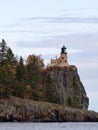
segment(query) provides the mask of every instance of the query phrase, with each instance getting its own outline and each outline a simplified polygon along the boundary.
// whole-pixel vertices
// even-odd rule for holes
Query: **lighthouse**
[[[60,57],[55,59],[51,59],[51,63],[50,66],[55,67],[53,66],[62,67],[68,67],[67,53],[66,49],[67,51],[67,49],[63,44],[63,48],[62,46],[61,49]]]

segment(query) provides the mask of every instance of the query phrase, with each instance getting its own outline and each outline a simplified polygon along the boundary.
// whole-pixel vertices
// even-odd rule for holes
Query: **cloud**
[[[24,30],[6,30],[0,31],[0,33],[32,33],[34,31],[32,30],[26,30],[22,29]]]
[[[37,17],[27,18],[24,20],[35,21],[36,21],[44,23],[91,23],[98,24],[98,17],[70,17],[62,16],[64,17],[58,16],[60,17]]]
[[[24,20],[32,21],[36,21],[44,23],[94,23],[95,24],[96,23],[97,25],[98,21],[98,10],[93,10],[95,9],[91,10],[93,9],[86,10],[88,9],[84,10],[80,10],[72,11],[67,11],[63,14],[59,16],[46,17],[44,16],[45,17],[42,16],[38,17],[40,16],[36,17],[26,18]]]
[[[42,43],[39,41],[34,41],[36,42],[32,41],[18,41],[17,43],[16,41],[15,48],[20,48],[21,51],[22,49],[32,54],[33,53],[34,54],[41,55],[39,54],[44,55],[52,55],[52,54],[56,55],[60,53],[61,52],[61,48],[63,45],[63,44],[59,47],[57,47],[57,45],[52,43],[51,45],[51,43],[49,44],[42,41]],[[77,49],[79,50],[73,49],[69,49],[68,52],[69,53],[71,54],[78,53],[82,52],[84,50],[79,49],[81,50]]]
[[[27,40],[20,40],[15,42],[13,48],[18,49],[15,52],[20,55],[24,55],[28,56],[30,54],[35,54],[39,55],[41,54],[44,58],[45,56],[45,60],[48,60],[53,57],[54,58],[55,56],[59,56],[61,49],[61,48],[63,45],[64,44],[67,48],[68,55],[70,63],[79,65],[80,66],[85,68],[87,65],[89,69],[90,66],[97,66],[98,62],[98,42],[97,44],[98,38],[96,33],[88,34],[84,33],[86,34],[80,34],[68,35],[64,35],[58,36],[60,35],[54,36],[49,36],[52,38],[48,39],[45,37],[44,36],[42,40],[35,40],[35,41],[31,39]]]

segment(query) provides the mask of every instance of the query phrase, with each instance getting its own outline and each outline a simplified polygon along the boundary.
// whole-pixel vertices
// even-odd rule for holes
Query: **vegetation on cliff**
[[[53,103],[64,104],[70,107],[72,107],[82,109],[87,109],[88,107],[89,102],[84,88],[81,82],[75,66],[63,67],[62,68],[58,67],[50,67],[44,68],[43,58],[42,60],[41,56],[29,55],[25,63],[24,60],[21,56],[18,60],[15,56],[12,50],[7,45],[4,39],[0,43],[0,98],[9,98],[12,96],[19,97],[25,99],[31,99],[40,101],[44,101]]]
[[[44,67],[43,58],[42,60],[41,56],[29,55],[25,63],[23,59],[21,56],[19,60],[15,57],[13,51],[7,45],[4,39],[0,43],[0,98],[7,98],[11,96],[21,97],[21,98],[37,100],[41,100],[50,102],[54,102],[58,103],[60,101],[54,96],[55,92],[55,88],[53,86],[51,78],[46,72],[47,71]]]

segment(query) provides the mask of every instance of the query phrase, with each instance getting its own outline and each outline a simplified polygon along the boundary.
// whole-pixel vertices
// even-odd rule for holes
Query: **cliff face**
[[[12,97],[13,98],[7,99],[0,99],[0,122],[9,121],[19,121],[24,122],[22,121],[31,122],[29,121],[34,122],[62,122],[71,121],[78,122],[95,121],[93,122],[98,121],[98,113],[91,111],[76,109],[71,108],[64,106],[66,105],[61,105],[50,103],[38,101],[29,100]]]
[[[52,122],[56,121],[60,122],[73,121],[98,121],[98,113],[91,111],[86,110],[88,109],[89,100],[87,96],[84,88],[82,82],[81,83],[77,70],[78,69],[74,66],[68,66],[70,67],[59,68],[55,67],[47,69],[42,75],[44,80],[43,81],[41,85],[42,85],[47,88],[46,94],[47,98],[45,101],[59,103],[61,104],[56,104],[38,101],[23,99],[12,97],[8,99],[0,99],[0,121],[27,121],[46,122]]]
[[[60,68],[52,68],[49,72],[53,83],[55,88],[56,92],[61,104],[65,104],[70,107],[82,109],[88,109],[89,101],[88,97],[87,96],[83,85],[81,81],[80,80],[77,70],[78,69],[74,66],[68,66],[70,67]]]

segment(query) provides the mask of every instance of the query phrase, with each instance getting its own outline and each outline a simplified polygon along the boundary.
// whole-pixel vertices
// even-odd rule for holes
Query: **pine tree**
[[[45,80],[45,84],[46,92],[45,91],[47,101],[49,102],[56,103],[60,103],[60,101],[58,97],[54,86],[50,75],[51,74],[47,73],[44,80]]]
[[[24,58],[20,57],[19,63],[16,68],[16,77],[18,81],[22,81],[24,78],[25,68],[23,63],[23,59]]]
[[[7,54],[8,48],[6,43],[4,39],[3,38],[1,43],[0,41],[0,65],[4,65],[5,62],[7,58]]]

